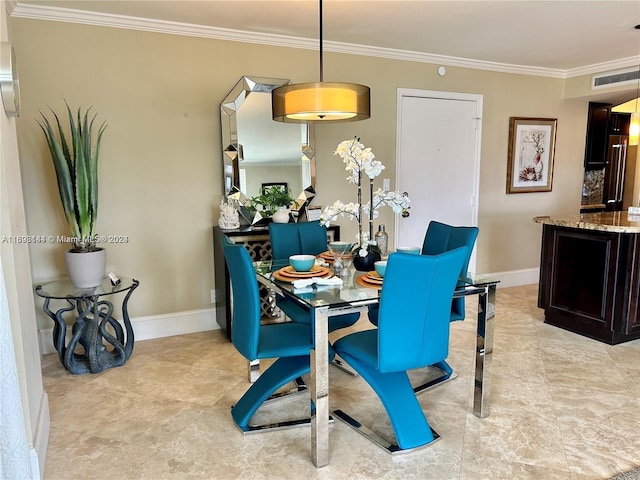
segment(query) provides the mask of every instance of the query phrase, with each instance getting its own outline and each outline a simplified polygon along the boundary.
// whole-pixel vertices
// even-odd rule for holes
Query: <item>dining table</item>
[[[299,304],[310,311],[315,342],[310,355],[310,375],[308,385],[312,402],[315,406],[311,418],[311,454],[313,464],[319,468],[329,464],[329,356],[328,317],[367,310],[369,306],[379,303],[384,280],[375,281],[375,275],[357,271],[352,266],[340,276],[343,285],[330,285],[314,284],[299,288],[294,287],[294,281],[305,275],[282,275],[291,271],[288,260],[280,261],[258,261],[253,263],[258,282],[277,293]],[[483,418],[489,415],[490,372],[493,338],[497,279],[468,272],[464,277],[460,277],[454,293],[454,298],[476,295],[478,299],[475,356],[475,374],[473,412],[477,417]],[[332,277],[333,271],[329,262],[323,277]]]

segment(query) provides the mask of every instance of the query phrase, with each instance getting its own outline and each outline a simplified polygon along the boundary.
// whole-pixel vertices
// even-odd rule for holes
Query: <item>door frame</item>
[[[407,97],[430,98],[457,101],[465,101],[474,102],[476,106],[476,120],[473,173],[474,177],[473,186],[472,213],[473,225],[478,226],[479,195],[480,177],[481,146],[482,130],[483,106],[483,95],[455,92],[438,91],[417,89],[397,88],[397,115],[396,138],[396,188],[400,189],[399,182],[402,163],[400,148],[401,147],[400,136],[402,130],[402,99]],[[476,255],[478,249],[477,243],[469,263],[469,271],[475,271]],[[399,222],[396,221],[394,227],[394,238],[398,239]],[[480,234],[478,240],[482,237]]]

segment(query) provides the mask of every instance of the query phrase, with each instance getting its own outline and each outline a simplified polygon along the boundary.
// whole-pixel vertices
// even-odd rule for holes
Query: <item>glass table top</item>
[[[118,293],[130,289],[137,281],[133,279],[125,277],[119,277],[120,281],[119,285],[112,285],[109,278],[106,276],[101,285],[91,288],[85,288],[81,289],[74,286],[70,280],[66,279],[42,284],[37,286],[35,291],[37,295],[46,298],[62,299],[71,298],[77,298],[108,295]]]
[[[376,288],[368,288],[358,285],[354,279],[363,274],[352,268],[349,276],[342,276],[343,286],[339,287],[322,285],[298,289],[294,288],[293,283],[277,280],[272,273],[289,265],[288,261],[262,261],[253,263],[257,275],[282,290],[292,294],[312,307],[328,306],[335,307],[357,304],[375,303],[379,301],[380,290]]]
[[[373,287],[365,287],[356,282],[357,278],[367,273],[360,272],[351,267],[348,276],[342,276],[343,287],[320,285],[298,289],[294,288],[293,283],[279,280],[272,273],[289,265],[288,260],[283,261],[262,261],[254,262],[254,267],[257,275],[260,280],[294,296],[310,306],[315,307],[327,306],[336,308],[349,305],[363,305],[379,302],[381,289]],[[459,279],[454,296],[463,296],[478,293],[477,289],[496,284],[500,281],[484,275],[468,273],[465,277]]]

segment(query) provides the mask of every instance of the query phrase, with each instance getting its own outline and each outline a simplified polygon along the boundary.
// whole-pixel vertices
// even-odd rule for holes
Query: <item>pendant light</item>
[[[323,57],[322,0],[319,0],[319,42],[320,82],[287,85],[272,90],[272,118],[276,121],[288,123],[311,123],[356,121],[370,118],[370,88],[364,85],[339,82],[323,82]]]

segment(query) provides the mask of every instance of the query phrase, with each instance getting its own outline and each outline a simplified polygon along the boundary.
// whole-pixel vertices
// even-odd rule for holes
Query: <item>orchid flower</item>
[[[394,213],[402,213],[409,209],[411,201],[408,196],[397,191],[386,191],[382,189],[373,190],[373,179],[380,175],[385,168],[381,162],[375,159],[372,149],[364,146],[358,137],[352,138],[354,139],[342,141],[337,147],[334,153],[342,159],[345,165],[345,169],[348,173],[347,179],[349,183],[357,185],[358,202],[345,204],[339,200],[332,205],[325,208],[320,219],[321,224],[327,226],[338,218],[347,215],[350,220],[355,219],[359,225],[357,237],[360,256],[366,256],[371,246],[376,246],[375,240],[369,240],[373,235],[373,220],[378,217],[378,209],[385,205],[391,207]],[[362,190],[361,171],[369,178],[369,185],[370,201],[365,203],[361,203]],[[369,218],[369,232],[362,232],[362,222],[364,218]]]

